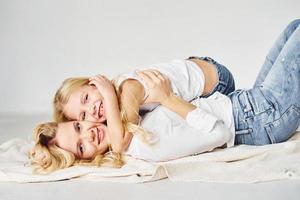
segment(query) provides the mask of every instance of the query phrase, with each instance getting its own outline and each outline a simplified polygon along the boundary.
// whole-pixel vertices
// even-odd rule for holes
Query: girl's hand
[[[158,103],[163,104],[163,102],[171,96],[172,96],[172,91],[170,81],[165,75],[161,73],[157,70],[151,69],[147,70],[145,70],[137,72],[138,76],[142,78],[145,82],[148,87],[149,91],[149,94],[144,103]]]
[[[102,96],[104,100],[108,98],[112,98],[116,96],[115,90],[113,85],[111,81],[104,76],[102,75],[97,75],[90,78],[89,79],[89,84],[92,85],[96,86],[99,92]]]

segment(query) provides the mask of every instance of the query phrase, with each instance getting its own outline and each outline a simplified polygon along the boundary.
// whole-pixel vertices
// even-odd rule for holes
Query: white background
[[[57,88],[65,78],[73,76],[90,76],[101,72],[111,77],[144,65],[167,62],[173,59],[183,59],[191,55],[202,56],[210,56],[228,67],[234,73],[237,88],[247,88],[251,87],[269,49],[279,34],[291,20],[300,17],[300,0],[254,0],[250,1],[234,0],[219,1],[215,0],[184,0],[180,1],[172,0],[100,0],[96,1],[54,0],[0,0],[0,65],[1,69],[0,78],[0,114],[50,114],[52,110],[52,98]]]

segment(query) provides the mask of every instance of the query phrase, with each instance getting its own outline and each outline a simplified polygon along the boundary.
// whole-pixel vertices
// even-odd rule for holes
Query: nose
[[[86,109],[88,114],[92,116],[93,118],[97,119],[98,118],[97,115],[97,106],[96,105],[91,103],[91,104],[86,105]]]
[[[92,128],[91,130],[87,131],[85,135],[83,136],[86,140],[87,139],[88,142],[94,142],[95,140],[96,133],[95,132]]]

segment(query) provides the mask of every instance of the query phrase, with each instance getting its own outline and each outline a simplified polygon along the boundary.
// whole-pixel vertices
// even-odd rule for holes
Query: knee
[[[300,24],[300,19],[296,19],[292,21],[291,21],[288,26],[289,29],[293,29],[293,30],[297,28]]]

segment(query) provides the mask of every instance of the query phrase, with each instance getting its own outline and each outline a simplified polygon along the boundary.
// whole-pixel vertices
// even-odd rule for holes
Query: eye
[[[79,132],[80,132],[81,128],[81,126],[79,122],[78,121],[75,125],[76,130]]]
[[[82,121],[86,119],[86,112],[83,112],[81,116],[81,119]]]
[[[84,102],[86,103],[87,102],[89,97],[87,93],[84,98]]]
[[[79,146],[80,153],[83,154],[84,149],[83,151],[83,145],[81,143]]]

